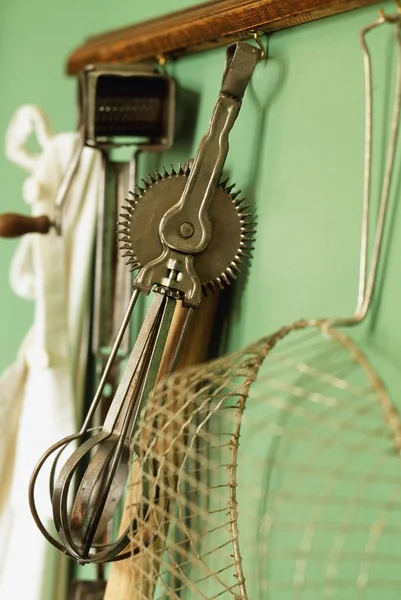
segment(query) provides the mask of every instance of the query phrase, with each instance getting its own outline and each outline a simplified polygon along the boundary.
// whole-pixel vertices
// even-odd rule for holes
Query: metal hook
[[[266,56],[267,55],[265,47],[262,42],[259,36],[264,34],[264,32],[251,30],[249,33],[250,33],[255,41],[259,47],[261,51],[260,56],[257,62],[261,62]]]
[[[395,4],[397,9],[397,13],[395,14],[388,15],[384,10],[385,9],[379,9],[378,12],[381,23],[389,23],[393,24],[397,22],[401,19],[401,1],[399,0],[394,0],[394,4]]]
[[[158,64],[160,70],[165,76],[167,73],[166,64],[167,60],[164,54],[162,53],[158,53],[155,58]]]

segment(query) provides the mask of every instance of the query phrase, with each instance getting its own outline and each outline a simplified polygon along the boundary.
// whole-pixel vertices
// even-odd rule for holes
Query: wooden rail
[[[67,64],[67,70],[70,75],[74,75],[87,65],[94,63],[116,63],[133,62],[153,58],[159,55],[175,57],[183,54],[196,52],[227,44],[234,40],[250,38],[250,30],[273,32],[361,7],[375,4],[378,0],[213,0],[147,21],[92,37],[70,55]]]

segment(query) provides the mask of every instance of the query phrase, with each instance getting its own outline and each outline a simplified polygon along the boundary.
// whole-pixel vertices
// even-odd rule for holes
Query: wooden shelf
[[[91,37],[70,55],[67,65],[67,72],[73,76],[85,66],[92,63],[114,63],[135,62],[155,57],[160,54],[173,57],[227,44],[234,40],[250,38],[249,30],[272,32],[365,6],[375,4],[378,0],[212,0],[192,7],[127,27]]]

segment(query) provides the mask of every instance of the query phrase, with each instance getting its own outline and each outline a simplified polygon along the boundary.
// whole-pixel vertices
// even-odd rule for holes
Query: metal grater
[[[85,145],[101,149],[103,156],[103,188],[99,202],[98,236],[97,240],[93,340],[93,352],[100,359],[106,359],[129,300],[131,292],[131,277],[125,269],[124,261],[118,253],[115,225],[122,202],[134,188],[137,157],[140,151],[160,151],[172,145],[174,131],[175,97],[175,84],[174,80],[158,72],[149,64],[137,65],[101,65],[89,66],[81,73],[79,83],[81,131]],[[110,159],[109,149],[132,144],[135,148],[130,162],[115,162]],[[127,335],[123,346],[126,352],[130,348]]]
[[[174,82],[171,78],[140,65],[115,66],[103,65],[96,65],[85,68],[80,77],[80,99],[82,124],[85,130],[85,144],[99,148],[138,143],[138,137],[142,148],[154,150],[158,147],[168,148],[172,144],[174,128],[174,109],[175,87]]]

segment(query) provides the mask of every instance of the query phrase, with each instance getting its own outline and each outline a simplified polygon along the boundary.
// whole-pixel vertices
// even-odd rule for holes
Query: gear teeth
[[[235,184],[227,185],[229,180],[228,178],[219,183],[219,187],[224,190],[225,193],[229,195],[238,213],[240,224],[241,239],[237,253],[231,263],[220,276],[213,280],[203,284],[202,288],[205,296],[207,292],[223,289],[237,278],[239,272],[245,259],[250,259],[252,256],[255,228],[255,224],[252,218],[252,213],[248,210],[250,205],[245,202],[245,198],[238,198],[242,191],[240,190],[234,192]]]
[[[220,290],[223,290],[224,288],[224,286],[220,278],[221,277],[217,277],[215,280],[215,284],[219,287]]]
[[[125,211],[125,213],[119,213],[119,216],[123,218],[126,218],[130,216],[132,212],[132,207],[129,205],[122,205],[121,208],[122,211]],[[125,214],[126,213],[128,214]]]
[[[223,273],[221,276],[222,282],[223,282],[227,285],[230,285],[231,282],[226,273]]]
[[[127,265],[130,264],[134,266],[134,268],[139,268],[140,266],[135,256],[132,255],[130,259],[126,262]]]
[[[202,287],[205,294],[206,296],[208,290],[213,293],[217,292],[216,291],[216,288],[214,280],[202,285]]]
[[[231,267],[228,267],[227,270],[227,272],[232,279],[236,279],[237,277],[236,273],[235,273]]]
[[[131,260],[126,261],[126,265],[131,267],[130,268],[131,272],[140,268],[141,268],[141,264],[140,266],[134,259],[129,259]]]
[[[136,205],[138,196],[136,194],[135,197],[137,199],[128,199],[127,197],[126,201],[131,208],[132,209],[134,209]]]
[[[249,203],[244,198],[240,198],[241,190],[234,191],[235,184],[228,185],[229,179],[228,177],[219,183],[219,187],[227,194],[236,210],[240,229],[240,243],[235,255],[231,262],[220,275],[207,282],[202,283],[202,291],[204,295],[216,292],[218,289],[222,290],[237,278],[245,259],[251,259],[254,246],[255,225]],[[123,252],[122,256],[126,259],[126,263],[133,271],[142,267],[133,247],[131,239],[131,222],[138,203],[142,201],[145,194],[153,185],[165,179],[178,176],[188,176],[190,169],[190,162],[179,163],[176,171],[172,163],[169,172],[163,165],[160,171],[154,169],[154,176],[147,172],[147,180],[141,179],[143,187],[136,185],[133,192],[129,192],[130,198],[126,198],[126,205],[122,205],[118,225],[118,236],[120,250]]]

